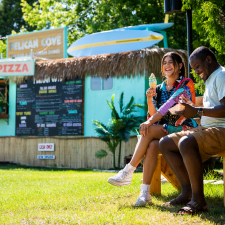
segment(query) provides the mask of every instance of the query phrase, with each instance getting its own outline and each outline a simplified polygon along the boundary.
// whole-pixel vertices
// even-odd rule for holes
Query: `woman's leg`
[[[144,160],[143,169],[143,184],[147,184],[150,185],[151,183],[152,178],[157,165],[158,155],[160,153],[159,148],[159,140],[153,140],[149,145],[148,149],[147,150]]]
[[[122,186],[129,185],[131,182],[133,173],[140,162],[146,153],[147,150],[149,145],[154,139],[158,140],[162,137],[166,135],[166,134],[162,129],[163,125],[154,125],[149,128],[149,131],[147,135],[143,137],[143,135],[141,138],[139,142],[136,146],[135,151],[130,163],[126,165],[124,169],[114,176],[109,178],[108,181],[111,184],[117,186]],[[150,162],[150,158],[149,156],[149,160]],[[157,162],[157,158],[155,161]]]
[[[149,131],[147,135],[141,137],[141,138],[138,145],[136,147],[135,151],[131,160],[130,163],[133,167],[137,167],[141,160],[142,160],[146,153],[150,143],[154,140],[159,140],[163,137],[167,135],[166,134],[164,131],[162,131],[163,126],[161,125],[152,125],[149,129]]]
[[[136,203],[135,204],[136,207],[143,206],[152,202],[151,197],[149,192],[150,190],[150,185],[157,163],[158,156],[159,152],[159,140],[153,140],[149,145],[148,149],[147,149],[144,161],[143,170],[143,183],[141,186],[141,191]]]

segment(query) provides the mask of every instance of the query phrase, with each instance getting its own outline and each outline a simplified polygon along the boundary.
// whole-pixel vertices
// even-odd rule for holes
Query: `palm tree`
[[[111,117],[110,121],[107,126],[100,122],[96,120],[93,120],[93,123],[97,126],[95,129],[98,134],[99,135],[101,140],[105,141],[109,148],[109,151],[112,152],[113,156],[113,164],[114,168],[116,168],[115,163],[115,152],[118,145],[119,145],[118,162],[118,168],[120,168],[121,150],[121,145],[122,141],[123,141],[127,142],[129,139],[131,130],[135,127],[141,122],[139,117],[135,117],[131,114],[136,111],[135,110],[134,97],[132,96],[128,104],[124,107],[124,93],[122,92],[119,99],[119,104],[120,112],[118,113],[114,105],[115,94],[113,94],[111,98],[111,102],[107,102],[111,109]],[[95,158],[102,158],[107,156],[108,154],[105,150],[101,149],[100,150],[96,152],[95,156],[97,157]]]

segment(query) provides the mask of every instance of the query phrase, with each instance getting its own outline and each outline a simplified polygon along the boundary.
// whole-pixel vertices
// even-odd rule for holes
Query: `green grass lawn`
[[[173,216],[173,213],[177,211],[180,207],[165,207],[161,204],[177,196],[178,192],[168,183],[162,186],[162,196],[153,196],[153,204],[146,207],[138,208],[133,207],[138,197],[142,177],[142,173],[135,173],[131,185],[126,187],[115,187],[107,183],[107,178],[113,175],[113,173],[85,171],[54,170],[48,169],[27,168],[16,166],[1,166],[0,171],[0,225],[5,224],[41,224],[124,224],[221,224],[225,224],[225,209],[223,205],[223,185],[205,185],[205,192],[210,212],[197,216]]]

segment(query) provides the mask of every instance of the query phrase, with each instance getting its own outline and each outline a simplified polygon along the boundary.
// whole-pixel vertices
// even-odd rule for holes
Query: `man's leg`
[[[167,136],[160,139],[159,148],[165,159],[168,164],[178,179],[180,183],[182,188],[182,192],[180,196],[178,198],[171,201],[171,205],[181,203],[181,204],[187,202],[191,199],[191,186],[188,174],[181,155],[177,146],[174,142],[172,138],[169,136]]]
[[[204,197],[203,186],[203,175],[202,160],[200,155],[199,150],[198,144],[194,136],[190,135],[181,138],[179,142],[179,147],[181,155],[182,155],[183,161],[188,172],[189,178],[191,183],[192,191],[192,201],[197,203],[198,205],[202,207],[206,206],[206,202]]]

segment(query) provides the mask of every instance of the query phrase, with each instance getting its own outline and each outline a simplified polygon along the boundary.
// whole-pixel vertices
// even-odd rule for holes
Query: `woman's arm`
[[[151,88],[149,88],[146,92],[147,100],[148,108],[148,112],[150,116],[153,116],[157,111],[153,103],[153,96],[157,95],[155,91],[155,89]]]

